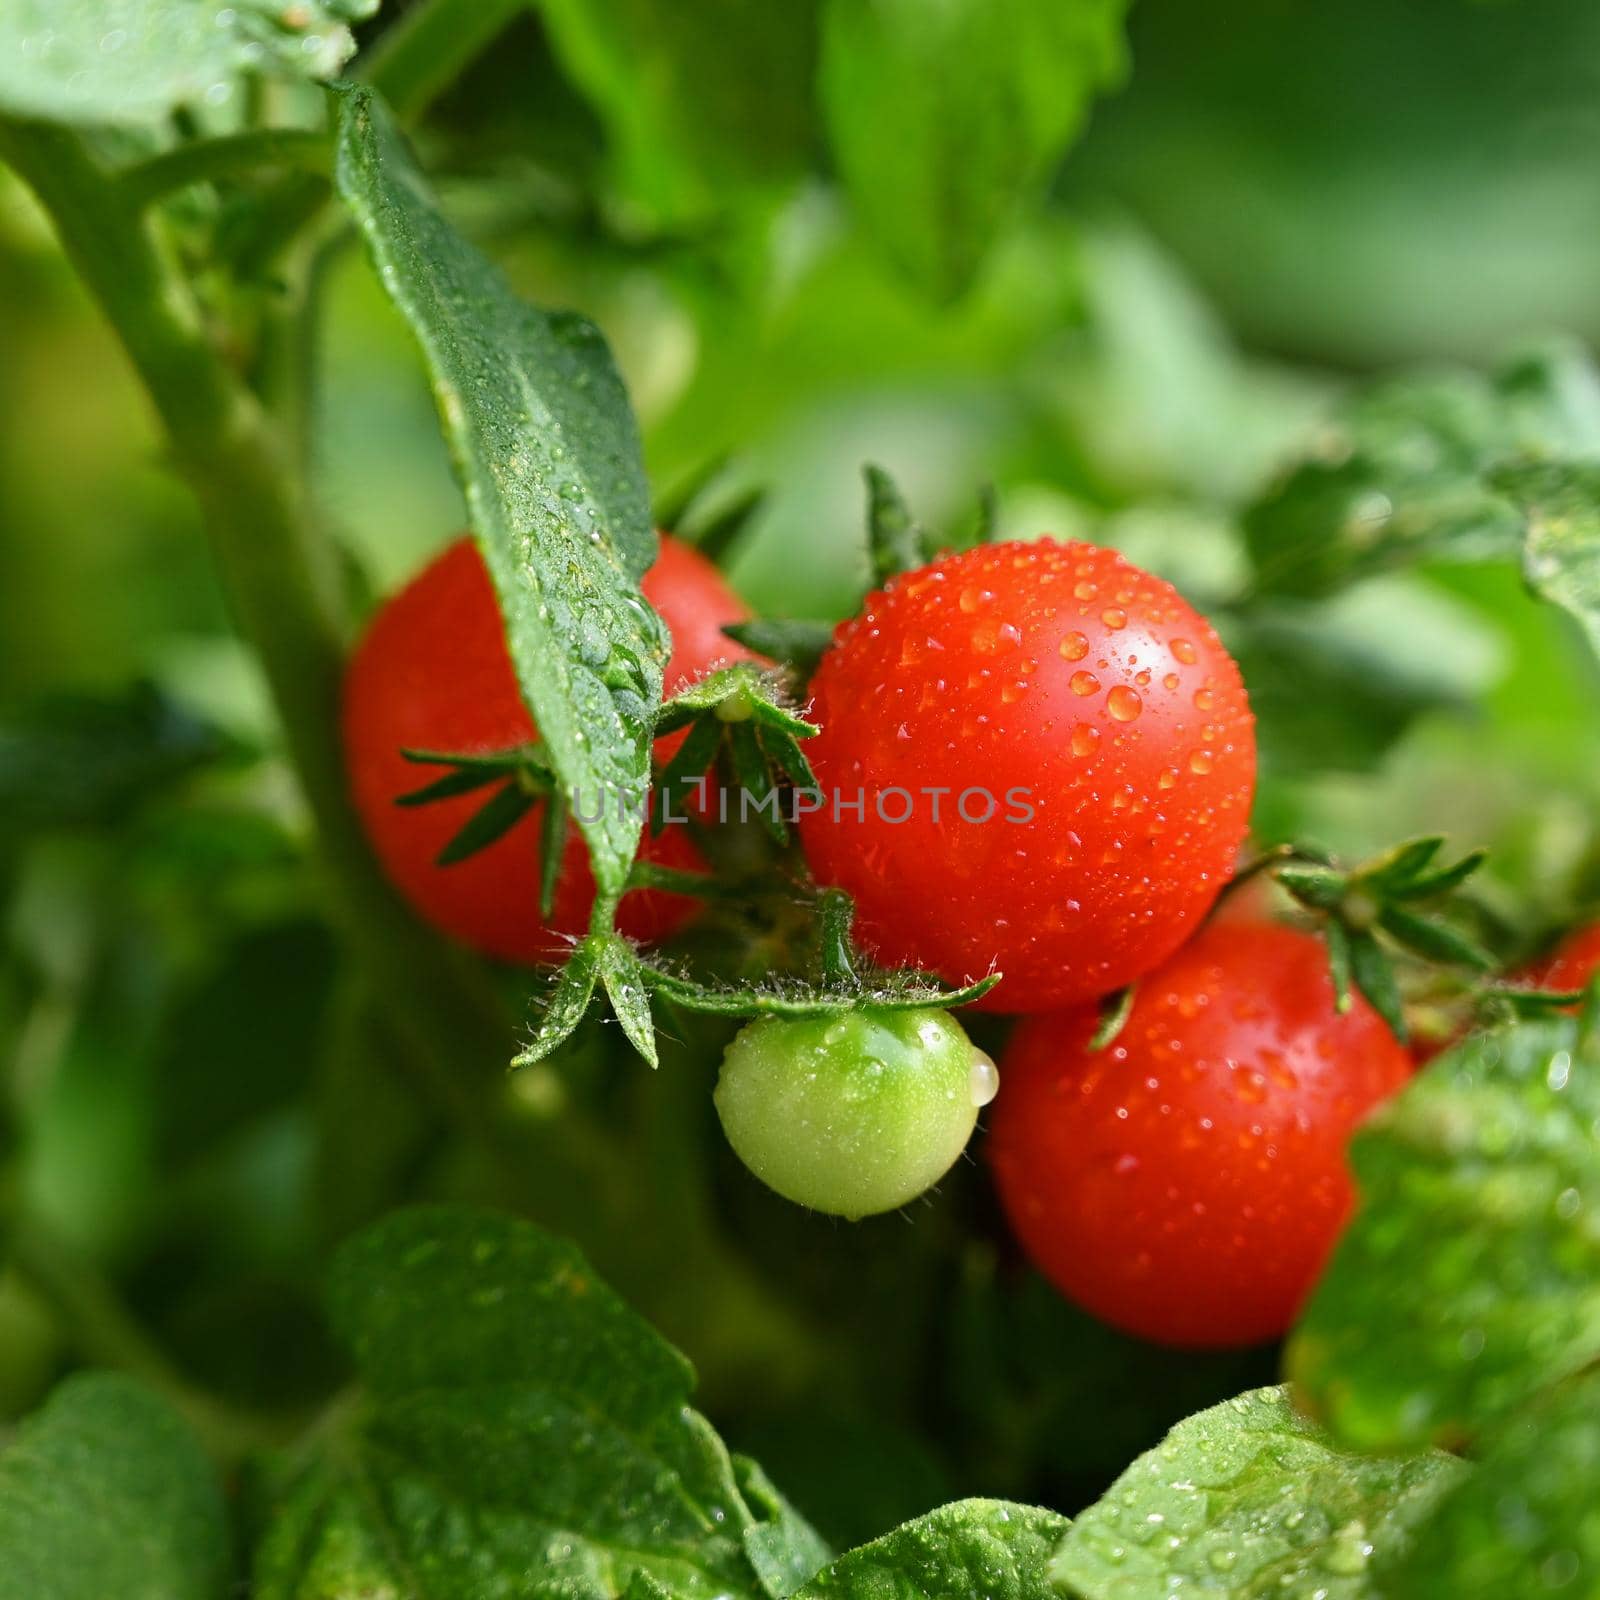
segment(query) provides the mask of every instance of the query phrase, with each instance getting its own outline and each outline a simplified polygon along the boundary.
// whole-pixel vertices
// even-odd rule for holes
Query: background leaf
[[[1092,96],[1119,75],[1124,60],[1120,29],[1125,0],[979,0],[829,0],[824,11],[821,92],[832,150],[861,222],[895,265],[930,292],[948,298],[967,288],[994,242],[1084,123]]]
[[[1344,1452],[1296,1411],[1282,1388],[1267,1388],[1242,1395],[1179,1423],[1164,1443],[1135,1462],[1098,1504],[1081,1514],[1067,1531],[1050,1570],[1060,1587],[1083,1600],[1156,1600],[1192,1588],[1221,1600],[1275,1600],[1295,1592],[1315,1593],[1327,1600],[1360,1600],[1375,1593],[1367,1573],[1369,1557],[1403,1548],[1411,1530],[1447,1488],[1469,1469],[1444,1453],[1394,1458],[1367,1458]]]
[[[0,11],[0,108],[22,115],[89,124],[155,124],[177,107],[226,104],[237,93],[237,80],[246,72],[285,77],[333,77],[355,47],[346,25],[376,12],[379,0],[235,0],[225,8],[210,0],[9,0]]]
[[[1590,466],[1547,465],[1508,469],[1497,475],[1497,485],[1523,508],[1528,522],[1523,550],[1523,573],[1533,592],[1568,611],[1582,627],[1596,655],[1600,657],[1600,469]]]
[[[1363,577],[1421,560],[1482,561],[1511,556],[1521,545],[1522,514],[1495,479],[1496,469],[1524,458],[1594,457],[1600,453],[1600,376],[1584,351],[1554,343],[1512,360],[1491,377],[1463,371],[1379,381],[1353,394],[1316,440],[1313,453],[1246,509],[1244,528],[1259,587],[1266,593],[1308,597],[1328,594]]]
[[[1470,1437],[1544,1388],[1600,1356],[1600,1241],[1584,1203],[1600,1183],[1600,1151],[1593,1131],[1600,1116],[1600,1060],[1580,1049],[1575,1019],[1559,1017],[1469,1039],[1433,1063],[1356,1136],[1351,1152],[1363,1204],[1338,1246],[1290,1344],[1287,1368],[1338,1438],[1361,1448],[1398,1449]]]
[[[115,823],[143,801],[235,750],[221,733],[149,685],[141,684],[119,697],[67,693],[42,697],[0,717],[0,827],[12,841],[23,830]]]
[[[209,1600],[222,1600],[232,1589],[229,1537],[220,1483],[198,1443],[172,1408],[129,1378],[95,1373],[68,1379],[0,1454],[0,1600]]]
[[[600,333],[580,316],[543,312],[518,300],[498,270],[457,234],[435,207],[388,111],[370,91],[345,90],[338,164],[338,184],[363,230],[385,285],[423,346],[472,522],[506,616],[511,653],[551,763],[567,789],[591,797],[580,818],[601,890],[621,893],[641,823],[615,796],[642,793],[649,783],[649,722],[660,700],[666,631],[636,589],[656,549],[637,433],[625,392]]]
[[[1590,1373],[1516,1416],[1484,1440],[1474,1471],[1448,1491],[1400,1559],[1383,1562],[1379,1580],[1384,1591],[1413,1600],[1455,1600],[1467,1596],[1493,1596],[1497,1600],[1544,1600],[1553,1593],[1589,1594],[1600,1585],[1600,1506],[1593,1489],[1600,1476],[1600,1375]]]
[[[993,1500],[971,1499],[944,1506],[844,1555],[799,1592],[798,1600],[884,1600],[912,1595],[921,1600],[967,1600],[978,1594],[989,1600],[1049,1600],[1053,1593],[1046,1570],[1051,1552],[1067,1525],[1066,1519],[1050,1511]]]
[[[815,0],[774,5],[761,0],[703,0],[690,6],[667,0],[537,0],[554,46],[569,74],[591,99],[605,123],[620,185],[626,195],[663,220],[721,208],[729,199],[728,186],[798,174],[810,140],[812,70],[815,53]]]
[[[743,1478],[707,1423],[687,1406],[693,1376],[683,1358],[594,1278],[577,1251],[522,1223],[484,1213],[436,1208],[398,1213],[354,1240],[337,1259],[330,1292],[333,1321],[359,1368],[368,1401],[356,1425],[291,1489],[262,1550],[257,1576],[263,1597],[310,1597],[390,1585],[402,1589],[423,1571],[448,1594],[516,1582],[518,1594],[611,1600],[641,1571],[677,1596],[738,1595],[773,1600],[821,1550],[777,1493],[747,1471]]]

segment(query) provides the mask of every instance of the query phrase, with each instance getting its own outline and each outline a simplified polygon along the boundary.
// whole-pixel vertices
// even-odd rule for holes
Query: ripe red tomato
[[[1518,977],[1531,987],[1555,991],[1577,990],[1584,988],[1600,969],[1600,922],[1573,930],[1552,952],[1523,971]]]
[[[1093,1008],[1025,1018],[1003,1057],[988,1149],[1006,1214],[1029,1256],[1067,1296],[1110,1323],[1152,1340],[1180,1346],[1223,1347],[1270,1339],[1285,1332],[1338,1235],[1353,1200],[1344,1154],[1350,1133],[1370,1110],[1409,1079],[1411,1059],[1359,995],[1344,1016],[1337,1015],[1325,950],[1315,937],[1280,925],[1218,922],[1141,982],[1128,1022],[1116,1042],[1096,1054],[1086,1048],[1097,1021]]]
[[[1150,970],[1181,944],[1228,880],[1246,828],[1255,775],[1254,724],[1237,667],[1206,622],[1168,585],[1106,549],[1048,540],[979,547],[894,580],[838,631],[813,683],[812,713],[824,730],[807,744],[824,803],[800,822],[804,847],[815,875],[855,897],[860,938],[888,965],[916,965],[959,983],[999,968],[1006,976],[987,1002],[994,1010],[1039,1011],[1103,995]]]
[[[427,920],[487,953],[520,963],[558,959],[567,948],[561,936],[586,932],[595,890],[584,845],[575,827],[568,834],[551,923],[540,920],[538,808],[495,844],[452,866],[438,867],[434,859],[486,797],[483,791],[415,808],[398,807],[395,797],[420,787],[436,772],[403,759],[402,747],[469,753],[505,749],[537,737],[517,685],[492,584],[472,539],[462,537],[381,608],[350,661],[344,687],[343,736],[353,798],[391,880]],[[640,586],[672,631],[673,648],[664,675],[669,694],[717,663],[751,655],[719,632],[722,625],[750,615],[711,563],[689,546],[663,535],[658,559]],[[635,890],[619,906],[618,929],[641,941],[663,937],[693,913],[695,903],[683,897]],[[702,864],[683,826],[670,826],[644,845],[642,854],[665,865],[692,868]]]

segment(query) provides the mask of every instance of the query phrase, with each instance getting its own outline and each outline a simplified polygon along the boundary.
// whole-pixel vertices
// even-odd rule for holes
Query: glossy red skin
[[[1316,938],[1279,924],[1211,923],[1173,959],[1141,982],[1128,1024],[1115,1042],[1097,1054],[1086,1049],[1098,1018],[1092,1008],[1026,1018],[1002,1059],[987,1151],[1011,1225],[1030,1257],[1064,1294],[1107,1322],[1153,1341],[1187,1347],[1237,1347],[1283,1335],[1319,1271],[1354,1202],[1345,1151],[1351,1132],[1369,1111],[1408,1081],[1412,1061],[1359,995],[1346,1015],[1336,1015],[1325,950]]]
[[[1045,540],[980,547],[893,581],[837,632],[813,682],[812,714],[824,730],[806,746],[824,794],[868,792],[866,821],[829,806],[801,820],[804,848],[818,880],[845,888],[857,901],[859,936],[885,963],[926,968],[957,984],[1000,969],[1006,976],[985,1004],[1001,1011],[1048,1010],[1108,993],[1156,966],[1184,941],[1229,879],[1246,830],[1255,777],[1254,725],[1238,669],[1209,626],[1167,583],[1092,545]],[[969,785],[988,789],[1001,807],[990,823],[963,823],[951,807]],[[912,819],[894,826],[875,817],[874,796],[895,785],[918,797]],[[1006,822],[1005,794],[1014,787],[1029,789],[1037,815],[1027,824]],[[948,786],[937,822],[920,790]]]
[[[399,808],[394,800],[439,774],[402,758],[402,747],[469,753],[504,749],[534,739],[537,732],[518,689],[491,580],[470,537],[455,542],[380,609],[351,660],[344,684],[343,733],[349,780],[358,810],[389,877],[424,918],[487,954],[523,964],[560,959],[571,936],[586,932],[595,891],[586,852],[576,828],[568,834],[551,923],[539,918],[539,807],[495,844],[455,865],[439,868],[434,859],[486,797],[480,792],[415,808]],[[711,563],[687,545],[663,535],[659,555],[640,587],[668,624],[674,642],[664,676],[668,694],[719,662],[750,657],[719,630],[750,615]],[[696,903],[683,897],[637,891],[623,897],[616,922],[621,932],[644,941],[664,937],[692,915]],[[642,847],[643,856],[671,867],[693,868],[703,865],[682,826],[669,826]]]
[[[1518,979],[1535,988],[1559,992],[1583,989],[1600,969],[1600,922],[1573,930],[1551,953],[1522,972]]]

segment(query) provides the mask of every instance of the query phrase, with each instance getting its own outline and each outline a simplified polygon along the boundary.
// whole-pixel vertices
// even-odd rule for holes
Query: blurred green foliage
[[[726,459],[713,496],[764,495],[729,559],[735,582],[763,615],[834,619],[855,605],[867,576],[861,464],[883,462],[926,524],[964,527],[991,482],[1003,535],[1075,534],[1117,544],[1215,611],[1242,659],[1262,723],[1261,838],[1306,837],[1357,859],[1416,832],[1492,849],[1482,891],[1507,953],[1532,947],[1600,894],[1600,672],[1576,622],[1528,593],[1514,562],[1346,563],[1249,605],[1296,526],[1346,525],[1347,497],[1438,485],[1437,434],[1469,443],[1443,462],[1447,505],[1515,519],[1482,441],[1489,368],[1555,329],[1600,338],[1600,16],[1581,0],[1290,7],[1277,0],[1142,0],[1128,22],[1128,86],[1093,107],[1081,143],[1056,161],[1080,103],[1039,107],[1026,67],[997,46],[985,72],[1019,71],[1013,115],[939,230],[922,234],[882,198],[905,175],[868,169],[904,129],[935,120],[913,62],[901,98],[868,99],[837,59],[826,107],[812,95],[816,7],[556,0],[522,9],[416,124],[415,141],[449,215],[536,302],[582,310],[603,328],[628,382],[658,492]],[[527,1207],[526,1177],[452,1126],[328,924],[310,829],[252,657],[236,640],[197,520],[125,361],[18,182],[0,171],[0,1161],[0,1188],[119,1289],[168,1359],[236,1404],[293,1412],[325,1395],[343,1369],[314,1309],[330,1245],[401,1199],[431,1196]],[[650,1240],[611,1225],[605,1271],[702,1366],[704,1403],[843,1546],[959,1492],[1000,1492],[1075,1510],[1179,1416],[1271,1375],[1271,1353],[1198,1360],[1136,1346],[1047,1297],[1011,1256],[974,1167],[914,1214],[846,1229],[759,1193],[716,1138],[708,1090],[719,1025],[674,1016],[668,1062],[651,1078],[599,1033],[513,1083],[495,1104],[513,1131],[544,1130],[575,1105],[626,1131]],[[412,337],[346,234],[319,254],[318,381],[306,431],[314,488],[367,596],[390,590],[465,518]],[[0,1414],[21,1415],[85,1349],[35,1285],[0,1273]],[[1413,405],[1371,453],[1318,449],[1386,404],[1388,368],[1423,359],[1450,427]],[[107,731],[158,706],[179,709],[124,763]],[[1121,54],[1107,23],[1087,79],[1103,84]],[[197,241],[229,220],[189,194]],[[70,757],[78,728],[97,760]]]

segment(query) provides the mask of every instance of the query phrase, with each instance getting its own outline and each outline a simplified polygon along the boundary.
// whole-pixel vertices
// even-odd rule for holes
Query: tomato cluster
[[[929,970],[954,985],[1002,972],[985,1006],[1023,1015],[1004,1053],[989,1152],[1003,1205],[1023,1249],[1069,1297],[1135,1334],[1191,1346],[1252,1342],[1284,1331],[1352,1204],[1344,1145],[1360,1119],[1407,1078],[1411,1059],[1362,999],[1340,1012],[1320,942],[1268,919],[1258,904],[1206,921],[1245,839],[1256,771],[1253,721],[1239,670],[1211,628],[1173,588],[1103,548],[1044,540],[976,547],[892,580],[839,628],[812,681],[814,791],[801,809],[801,842],[814,877],[854,898],[859,939],[883,965]],[[552,918],[538,916],[538,829],[524,825],[456,866],[435,864],[479,797],[402,810],[394,801],[427,776],[400,753],[406,746],[472,754],[534,739],[509,658],[495,596],[474,546],[457,542],[382,610],[351,662],[344,724],[353,794],[388,872],[425,917],[495,956],[549,961],[586,927],[594,891],[581,841],[569,836]],[[860,1009],[795,1021],[762,1018],[728,1047],[714,1100],[731,1144],[758,1177],[800,1204],[852,1217],[902,1206],[939,1179],[961,1152],[996,1084],[995,1068],[946,1012]],[[673,634],[668,691],[740,651],[720,630],[746,614],[712,565],[667,536],[642,588]],[[639,941],[670,932],[691,908],[671,895],[632,893],[620,905],[618,928]],[[1101,999],[1132,983],[1137,993],[1116,1042],[1095,1049]],[[1600,942],[1556,954],[1544,981],[1573,984],[1600,960]],[[666,829],[644,852],[674,866],[698,861],[685,829]]]

